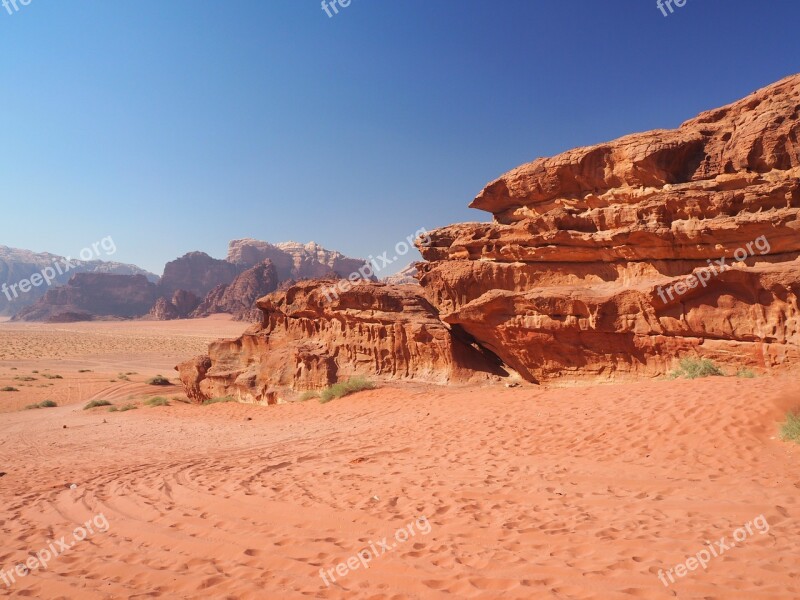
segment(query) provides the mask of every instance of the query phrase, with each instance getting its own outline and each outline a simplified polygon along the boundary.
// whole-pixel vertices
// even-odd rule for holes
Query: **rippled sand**
[[[12,393],[0,395],[0,473],[0,569],[8,570],[29,556],[101,514],[109,525],[6,588],[0,579],[0,596],[91,599],[132,598],[571,598],[626,599],[630,598],[787,599],[800,597],[800,447],[776,440],[777,425],[790,406],[800,407],[797,377],[655,381],[627,385],[560,389],[387,387],[330,402],[265,407],[224,404],[202,407],[183,404],[178,386],[155,390],[143,380],[168,368],[176,353],[195,354],[209,336],[237,334],[245,324],[225,322],[65,325],[61,347],[46,330],[0,332],[0,336],[20,336],[29,353],[40,339],[47,358],[0,362],[0,386],[31,370],[62,374],[63,380],[38,379],[20,393],[28,399],[73,388],[58,408],[21,411],[10,407]],[[757,532],[666,588],[657,576],[707,546],[762,515],[770,527],[765,535]],[[365,548],[378,547],[385,536],[389,549],[342,577],[335,568]],[[108,398],[117,405],[136,404],[137,410],[111,413],[105,408],[81,410],[87,398]],[[398,542],[394,534],[425,516],[431,528]],[[173,399],[169,407],[147,407],[142,400],[157,393]],[[116,371],[136,372],[126,382]]]

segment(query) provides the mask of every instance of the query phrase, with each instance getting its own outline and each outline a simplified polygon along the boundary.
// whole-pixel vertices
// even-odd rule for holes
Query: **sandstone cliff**
[[[21,310],[14,316],[14,320],[58,322],[86,320],[97,318],[131,318],[145,315],[158,297],[158,288],[143,275],[120,275],[104,273],[78,273],[72,277],[65,286],[49,289],[44,296],[32,305]]]
[[[210,345],[208,356],[199,357],[177,367],[188,395],[196,401],[230,394],[241,401],[270,404],[296,398],[299,391],[321,389],[335,382],[357,375],[375,376],[387,380],[420,380],[440,383],[474,381],[508,375],[494,356],[473,346],[471,339],[456,328],[453,332],[437,318],[436,312],[421,295],[418,286],[388,286],[379,283],[361,282],[329,301],[324,291],[337,282],[330,281],[305,281],[260,299],[257,304],[263,315],[262,321],[236,340],[221,340]]]
[[[142,274],[155,283],[159,277],[133,265],[97,260],[84,261],[73,259],[67,261],[64,257],[48,253],[37,253],[27,250],[0,246],[0,285],[12,286],[39,274],[45,269],[52,273],[51,286],[44,285],[34,286],[25,294],[16,290],[9,290],[8,294],[0,293],[0,316],[11,316],[22,309],[35,303],[52,287],[66,284],[73,275],[84,272],[129,275]]]
[[[230,241],[227,261],[242,268],[250,268],[268,259],[274,264],[280,281],[310,279],[330,277],[346,278],[352,273],[356,272],[366,264],[364,260],[349,258],[337,251],[328,250],[313,242],[302,244],[295,242],[285,242],[276,244],[250,239],[241,239]]]
[[[531,382],[563,377],[618,377],[627,373],[664,375],[678,355],[702,355],[733,367],[747,365],[768,368],[786,365],[800,358],[800,325],[797,302],[800,273],[800,76],[793,76],[729,106],[704,113],[675,130],[631,135],[607,144],[578,149],[518,167],[487,186],[470,205],[493,213],[492,224],[459,224],[432,232],[430,244],[419,249],[429,263],[421,265],[421,285],[446,324],[459,325]]]
[[[177,367],[188,393],[196,400],[230,393],[244,400],[273,402],[292,397],[292,390],[316,389],[354,374],[438,382],[520,376],[531,382],[585,379],[595,380],[666,375],[680,357],[708,357],[734,372],[745,366],[768,370],[800,364],[800,74],[784,80],[731,105],[704,113],[675,130],[642,133],[523,165],[489,184],[470,205],[493,213],[493,223],[463,223],[434,231],[420,250],[427,263],[418,263],[420,287],[360,283],[328,304],[319,283],[294,285],[257,302],[264,320],[240,339],[213,343],[208,354]]]
[[[192,317],[204,317],[218,313],[227,313],[233,315],[235,319],[246,321],[259,321],[261,317],[261,312],[256,305],[256,301],[261,297],[276,290],[279,282],[277,271],[271,260],[267,259],[238,275],[229,285],[220,285],[213,289],[191,314]]]
[[[228,284],[239,274],[240,270],[237,266],[224,260],[215,259],[202,252],[190,252],[179,258],[169,262],[165,266],[163,275],[159,284],[161,292],[164,297],[170,297],[178,290],[188,291],[201,298],[218,285]]]
[[[200,304],[200,300],[194,293],[184,290],[176,290],[170,300],[163,296],[157,299],[155,304],[149,312],[148,316],[153,319],[158,320],[170,320],[188,318],[191,314]]]

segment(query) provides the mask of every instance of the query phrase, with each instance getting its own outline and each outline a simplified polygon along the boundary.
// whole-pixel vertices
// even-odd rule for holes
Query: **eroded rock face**
[[[139,317],[146,314],[158,296],[158,287],[143,275],[120,275],[104,273],[78,273],[71,278],[66,285],[48,290],[45,295],[34,304],[22,310],[15,315],[14,320],[33,321],[64,322],[116,317],[125,318]]]
[[[298,392],[321,389],[335,382],[359,375],[388,380],[414,380],[439,383],[477,381],[509,374],[491,354],[477,350],[457,327],[452,331],[437,318],[436,312],[421,295],[419,286],[388,286],[380,283],[362,282],[330,301],[326,300],[325,291],[336,280],[300,282],[259,300],[256,304],[263,314],[262,322],[252,327],[239,339],[218,341],[210,344],[208,356],[194,359],[177,367],[186,390],[195,401],[230,395],[241,401],[271,404],[296,398]]]
[[[159,298],[153,307],[150,311],[148,316],[156,320],[167,320],[182,319],[190,317],[192,312],[197,308],[200,303],[200,299],[193,293],[185,290],[176,290],[170,299],[163,297]]]
[[[387,284],[394,285],[419,285],[417,277],[418,272],[417,263],[412,263],[395,274],[382,278],[382,281]]]
[[[797,302],[800,278],[800,76],[793,76],[731,105],[704,113],[673,131],[653,131],[535,161],[511,171],[486,187],[470,205],[494,213],[493,224],[458,224],[431,232],[431,243],[419,249],[429,262],[420,266],[420,284],[446,324],[458,325],[528,380],[538,382],[564,377],[614,378],[630,374],[662,375],[672,367],[675,356],[698,355],[732,366],[782,367],[800,359],[800,321]]]
[[[162,296],[169,298],[178,290],[182,290],[193,293],[197,297],[202,298],[218,285],[227,285],[240,273],[240,269],[235,265],[225,260],[214,259],[204,252],[191,252],[179,258],[169,262],[165,266],[163,275],[159,284]]]
[[[211,291],[197,308],[193,310],[192,317],[204,317],[218,313],[227,313],[233,315],[235,319],[245,321],[259,321],[261,317],[261,312],[255,304],[258,299],[276,290],[279,282],[277,271],[271,260],[267,259],[252,268],[248,269],[235,278],[231,284],[218,286]]]
[[[6,285],[0,295],[0,316],[11,316],[22,309],[35,303],[52,287],[66,284],[74,274],[85,272],[130,275],[143,274],[151,281],[158,282],[157,276],[135,266],[113,262],[106,262],[98,260],[83,261],[72,258],[68,259],[49,253],[37,253],[27,250],[7,247],[0,245],[0,286]],[[43,271],[47,274],[51,285],[42,284],[32,287],[24,293],[16,288],[10,288],[24,280],[28,280],[32,277],[40,277]]]
[[[305,244],[294,242],[285,242],[276,244],[250,239],[242,239],[230,241],[227,261],[244,269],[255,266],[268,259],[274,264],[280,281],[335,277],[346,278],[351,274],[357,272],[367,264],[363,260],[349,258],[337,251],[328,250],[313,242]]]

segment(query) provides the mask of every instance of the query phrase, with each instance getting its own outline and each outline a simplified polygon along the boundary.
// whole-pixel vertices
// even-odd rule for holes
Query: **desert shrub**
[[[83,410],[87,410],[98,407],[106,406],[110,406],[113,404],[107,400],[92,400],[84,406]]]
[[[299,402],[304,402],[310,400],[314,398],[318,398],[320,395],[318,392],[314,391],[305,391],[299,398]]]
[[[155,397],[147,399],[145,402],[146,405],[153,407],[169,406],[169,402],[166,398],[158,396],[160,397]]]
[[[92,372],[92,370],[90,369],[81,369],[77,371],[80,373],[85,373]]]
[[[165,377],[161,375],[156,375],[155,377],[148,379],[146,383],[150,385],[155,385],[164,386],[171,385],[170,381]]]
[[[755,378],[756,376],[755,372],[748,368],[740,368],[737,372],[736,376],[740,378]]]
[[[126,381],[130,381],[129,377],[124,373],[119,373],[117,377],[119,380]]]
[[[685,358],[680,361],[679,368],[671,373],[670,377],[674,379],[680,377],[688,379],[703,378],[711,376],[723,376],[722,371],[711,361],[707,359],[695,359]]]
[[[786,422],[783,424],[780,435],[783,440],[800,443],[800,412],[796,413],[788,413]]]
[[[336,398],[341,398],[354,393],[375,388],[375,383],[360,377],[355,377],[343,382],[336,383],[322,391],[320,398],[320,403],[326,403]]]
[[[27,410],[45,408],[50,408],[58,406],[56,402],[52,400],[46,400],[37,404],[31,404],[26,406],[25,409]]]
[[[37,381],[37,377],[25,376],[18,376],[13,378],[15,380],[24,382],[28,382]]]
[[[127,404],[119,407],[115,406],[111,406],[109,409],[109,412],[125,412],[130,410],[134,410],[138,408],[135,404]]]
[[[11,386],[7,386],[0,388],[0,391],[3,392],[16,392],[20,391],[18,389]]]
[[[43,377],[47,379],[53,380],[54,379],[62,379],[64,378],[60,375],[56,374],[44,374]]]
[[[230,396],[226,396],[224,397],[218,397],[205,400],[202,403],[203,406],[213,405],[219,403],[226,403],[235,402],[234,398]]]

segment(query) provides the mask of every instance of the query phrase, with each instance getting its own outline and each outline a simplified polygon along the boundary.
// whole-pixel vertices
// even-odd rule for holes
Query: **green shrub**
[[[326,403],[336,398],[341,398],[354,393],[375,388],[375,383],[360,377],[355,377],[343,382],[337,383],[323,390],[320,396],[320,403]]]
[[[711,361],[707,359],[695,359],[685,358],[680,361],[679,368],[671,373],[669,377],[673,379],[681,377],[688,379],[703,378],[711,376],[724,376],[721,370]]]
[[[740,378],[755,378],[756,376],[755,372],[748,368],[742,368],[737,371],[737,372],[736,376]]]
[[[146,383],[150,385],[155,385],[164,386],[171,385],[170,381],[166,378],[161,375],[156,375],[155,377],[148,379]]]
[[[299,398],[299,402],[304,402],[310,400],[314,398],[318,398],[320,395],[318,392],[314,391],[305,391]]]
[[[800,412],[796,413],[789,413],[787,416],[787,421],[783,424],[780,435],[783,440],[800,443]]]
[[[109,412],[125,412],[130,410],[134,410],[138,408],[135,404],[127,404],[120,407],[114,406],[109,407]]]
[[[153,407],[169,406],[169,402],[166,398],[158,396],[160,397],[155,397],[147,399],[145,402],[146,405]]]
[[[27,410],[45,408],[57,407],[57,403],[51,400],[46,400],[37,404],[31,404],[26,406],[25,409]]]
[[[202,403],[203,406],[213,405],[219,403],[228,403],[237,401],[233,397],[229,396],[223,397],[218,397],[205,400]]]
[[[83,410],[87,410],[98,407],[106,406],[110,406],[113,404],[107,400],[92,400],[84,406]]]
[[[7,386],[0,388],[0,391],[5,392],[16,392],[20,391],[16,388],[10,386]]]

